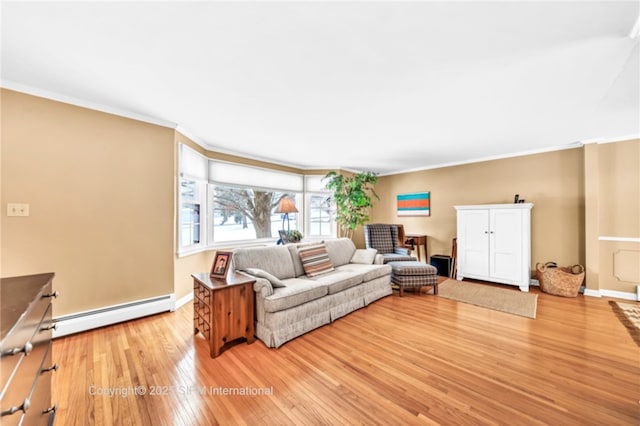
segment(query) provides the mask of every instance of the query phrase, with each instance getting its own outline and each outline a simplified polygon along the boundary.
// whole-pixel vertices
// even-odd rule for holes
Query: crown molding
[[[600,138],[592,139],[581,141],[584,145],[595,144],[604,144],[621,142],[634,140],[636,139],[640,139],[640,133],[638,134],[630,134],[622,136],[610,138]]]
[[[206,150],[218,153],[240,157],[247,159],[296,169],[303,171],[318,170],[339,170],[356,173],[362,171],[346,166],[329,165],[321,166],[305,166],[285,161],[279,161],[272,158],[257,156],[242,152],[219,147],[190,132],[176,123],[122,109],[104,105],[65,95],[59,93],[6,80],[0,81],[0,87],[10,90],[110,114],[173,129],[192,141]],[[605,144],[640,139],[640,134],[631,134],[613,138],[604,138],[585,140],[566,145],[548,147],[540,149],[523,151],[499,155],[471,159],[416,168],[379,173],[378,176],[386,176],[423,171],[482,162],[516,157],[583,147],[588,144]],[[634,28],[638,27],[640,32],[640,17]]]
[[[548,147],[540,149],[515,152],[501,155],[490,156],[471,159],[454,162],[438,164],[420,168],[416,168],[399,171],[389,172],[379,175],[381,176],[385,176],[416,172],[443,168],[470,164],[489,161],[504,159],[550,152],[579,148],[585,146],[581,141],[566,145]]]
[[[175,129],[178,125],[173,122],[119,108],[112,107],[81,99],[65,95],[59,93],[6,80],[0,81],[0,87],[10,90],[63,103],[98,111],[139,121],[164,127]]]

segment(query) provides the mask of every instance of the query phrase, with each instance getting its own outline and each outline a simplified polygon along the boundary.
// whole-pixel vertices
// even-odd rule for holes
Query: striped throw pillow
[[[303,246],[298,248],[298,252],[300,256],[305,273],[307,276],[312,277],[326,273],[335,270],[328,255],[325,244],[317,244],[313,245]]]

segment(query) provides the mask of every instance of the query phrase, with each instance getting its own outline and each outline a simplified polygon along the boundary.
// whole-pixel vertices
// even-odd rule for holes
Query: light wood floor
[[[90,425],[333,424],[465,424],[640,425],[640,348],[614,314],[607,300],[587,297],[563,298],[539,293],[537,319],[532,320],[424,294],[407,294],[403,298],[393,295],[290,342],[279,349],[267,349],[262,342],[232,346],[217,359],[210,359],[206,341],[193,334],[191,304],[176,311],[58,339],[54,343],[54,357],[61,367],[53,378],[54,402],[58,402],[57,425]],[[216,395],[224,387],[229,392],[264,392],[272,395]],[[121,392],[116,396],[99,395],[107,391]],[[134,395],[137,385],[147,393]]]

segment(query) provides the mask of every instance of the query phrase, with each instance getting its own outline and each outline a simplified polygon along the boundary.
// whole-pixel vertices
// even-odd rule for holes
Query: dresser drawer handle
[[[41,331],[56,330],[57,330],[57,323],[54,323],[54,324],[47,326],[41,327]]]
[[[56,412],[58,407],[58,404],[54,404],[53,406],[42,411],[42,414],[46,414],[52,412]]]
[[[59,296],[59,292],[57,291],[53,291],[55,292],[45,294],[41,297],[46,298],[57,298]]]
[[[11,415],[19,411],[21,411],[26,412],[30,407],[30,402],[29,398],[26,398],[22,404],[23,405],[17,406],[13,406],[6,410],[1,412],[0,416]]]
[[[3,352],[1,356],[6,356],[10,355],[12,356],[17,354],[23,352],[27,355],[33,350],[33,346],[31,342],[27,342],[24,347],[20,347],[11,349]]]
[[[43,368],[41,371],[41,374],[46,372],[53,371],[57,371],[59,368],[59,366],[56,362],[55,364],[47,368]]]

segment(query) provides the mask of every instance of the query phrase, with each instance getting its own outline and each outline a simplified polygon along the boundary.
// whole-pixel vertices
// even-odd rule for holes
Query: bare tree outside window
[[[273,213],[281,198],[288,196],[295,200],[296,194],[292,194],[275,191],[269,191],[245,188],[216,186],[213,194],[214,208],[214,239],[218,241],[228,240],[243,239],[238,229],[250,231],[252,227],[255,232],[254,238],[271,238],[275,236],[274,228],[278,229],[280,216]],[[238,236],[237,238],[225,237],[221,234],[223,225],[242,225],[234,227],[232,232]],[[231,230],[232,226],[224,229]]]

